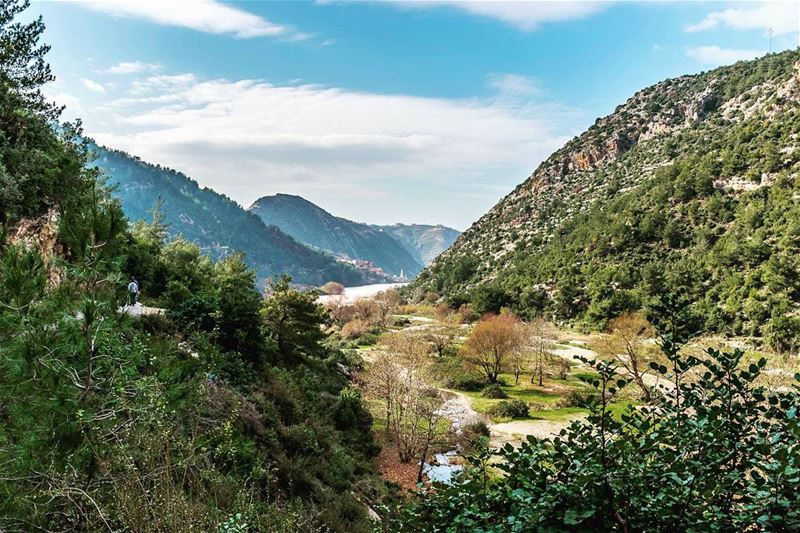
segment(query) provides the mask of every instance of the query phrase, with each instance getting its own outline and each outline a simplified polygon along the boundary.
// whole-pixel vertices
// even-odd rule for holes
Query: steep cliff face
[[[475,223],[417,279],[417,287],[449,294],[461,292],[503,277],[512,264],[524,258],[530,261],[552,240],[556,231],[579,215],[636,189],[654,176],[658,169],[692,155],[702,156],[708,147],[738,126],[787,119],[787,113],[797,111],[799,79],[798,51],[790,51],[700,74],[669,79],[638,92],[608,116],[598,119],[593,126],[550,156],[530,176]],[[750,188],[769,183],[769,176],[747,175],[747,167],[718,172],[717,187],[742,190],[740,181]],[[790,156],[795,149],[795,137],[783,137],[775,149]],[[717,158],[727,157],[729,151],[739,149],[734,139],[729,147],[717,147]]]

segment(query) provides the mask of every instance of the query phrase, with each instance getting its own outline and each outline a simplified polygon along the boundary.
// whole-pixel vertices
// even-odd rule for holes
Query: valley
[[[451,361],[466,359],[465,343],[480,322],[462,322],[453,315],[433,306],[396,304],[384,320],[379,313],[373,316],[373,328],[352,340],[365,364],[363,376],[355,381],[362,383],[374,419],[373,430],[385,449],[377,459],[377,466],[388,480],[408,489],[415,487],[418,471],[415,460],[405,463],[398,460],[393,442],[385,438],[386,426],[385,403],[370,385],[372,374],[371,365],[386,365],[380,358],[388,356],[393,360],[405,362],[411,353],[411,367],[400,367],[399,372],[419,371],[442,398],[437,405],[438,423],[445,426],[426,454],[425,480],[452,483],[464,467],[465,455],[471,453],[475,429],[482,426],[489,449],[498,450],[507,444],[516,448],[529,438],[552,440],[574,422],[584,423],[597,407],[595,389],[591,383],[598,375],[593,364],[599,361],[612,362],[628,357],[607,351],[621,338],[626,339],[628,349],[649,363],[660,360],[653,332],[634,339],[619,331],[586,334],[548,324],[544,331],[544,337],[528,339],[520,346],[519,377],[514,376],[514,355],[510,354],[498,379],[501,398],[486,395],[486,384],[464,386],[453,382],[454,374],[441,372]],[[709,336],[693,340],[685,349],[690,353],[702,354],[707,346],[716,346],[723,350],[746,346],[745,366],[767,355],[770,360],[758,382],[771,390],[790,390],[793,375],[800,371],[800,357],[795,354],[776,355],[758,350],[745,339]],[[350,306],[355,314],[365,316],[365,309],[398,299],[373,291],[357,299],[340,300],[322,299],[335,316],[343,316],[342,305]],[[643,404],[642,391],[630,386],[624,393],[615,397],[608,407],[612,416],[619,418],[628,410]],[[649,367],[639,376],[651,394],[667,396],[674,394],[675,384]],[[544,343],[547,351],[542,383],[537,383],[535,352],[538,343]],[[498,414],[498,405],[511,401],[521,401],[525,411],[512,415]],[[425,345],[421,352],[428,354],[420,367],[412,352],[421,345]],[[620,375],[632,378],[632,374],[622,369]],[[446,328],[446,344],[441,342]]]
[[[251,533],[369,533],[800,532],[800,53],[797,3],[748,3],[719,10],[706,4],[422,2],[410,9],[377,2],[219,2],[36,2],[0,0],[0,532]],[[737,49],[701,44],[725,34]],[[47,34],[42,12],[51,14],[58,30]]]

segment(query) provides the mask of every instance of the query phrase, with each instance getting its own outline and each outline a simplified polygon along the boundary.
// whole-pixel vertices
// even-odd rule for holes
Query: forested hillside
[[[601,328],[609,318],[642,307],[666,289],[685,294],[709,330],[744,335],[763,335],[775,348],[795,345],[800,337],[800,319],[796,313],[800,300],[798,250],[800,234],[800,185],[797,180],[800,158],[800,52],[789,51],[699,74],[670,79],[643,90],[550,157],[526,180],[460,237],[455,244],[418,277],[417,288],[444,295],[454,307],[470,300],[481,312],[509,307],[526,316],[545,314]]]
[[[261,283],[267,278],[287,273],[298,283],[319,285],[328,281],[336,281],[348,285],[357,285],[381,280],[377,277],[337,261],[331,256],[309,248],[275,227],[264,224],[259,218],[225,196],[207,188],[201,188],[198,183],[179,172],[163,167],[150,164],[123,152],[102,147],[93,147],[96,156],[92,161],[109,180],[109,184],[114,187],[113,195],[119,198],[126,215],[132,221],[152,219],[154,209],[159,205],[170,236],[180,235],[197,244],[212,258],[221,258],[236,250],[244,251],[247,264],[255,270]]]
[[[39,88],[52,79],[40,38],[44,28],[41,18],[29,23],[14,22],[26,3],[0,0],[0,425],[0,531],[246,532],[369,531],[368,502],[379,502],[386,491],[383,481],[375,475],[371,460],[376,451],[369,429],[371,419],[348,379],[355,363],[322,331],[327,315],[312,295],[293,291],[285,277],[274,281],[265,300],[241,254],[231,253],[214,263],[194,244],[178,237],[166,243],[167,229],[158,223],[129,225],[122,207],[88,166],[90,150],[76,127],[57,124],[59,111],[45,102]],[[218,239],[202,233],[202,209],[223,208],[213,216],[243,221],[237,232],[258,226],[228,202],[167,171],[106,152],[105,163],[147,177],[137,181],[141,212],[151,207],[160,190],[188,198],[167,217],[193,217],[199,227],[193,238]],[[144,302],[165,309],[136,317],[121,307],[131,274],[142,282]],[[298,245],[281,234],[263,230],[249,239],[278,235],[269,244],[286,242],[285,259]],[[300,253],[319,262],[306,264],[309,269],[331,265],[300,249]],[[201,201],[197,211],[187,208],[193,200]],[[133,186],[126,173],[117,179]]]
[[[424,266],[399,242],[391,235],[378,228],[335,216],[316,205],[298,196],[285,194],[261,197],[249,207],[248,211],[258,216],[265,224],[277,227],[299,241],[308,245],[353,259],[367,260],[387,273],[397,276],[402,272],[409,277],[415,276]]]

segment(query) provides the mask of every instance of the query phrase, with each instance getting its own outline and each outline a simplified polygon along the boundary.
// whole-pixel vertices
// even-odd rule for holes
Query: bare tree
[[[428,381],[428,347],[418,334],[403,332],[387,336],[381,343],[379,356],[372,362],[366,375],[366,393],[384,403],[387,438],[396,444],[400,461],[405,462],[417,459],[423,464],[430,449],[444,434],[442,416],[443,395]],[[417,477],[421,480],[423,470],[421,466]]]
[[[444,355],[452,345],[458,333],[459,316],[451,313],[439,315],[437,312],[438,322],[437,324],[428,328],[425,332],[425,338],[435,352],[440,357]]]
[[[526,366],[529,358],[526,349],[525,351],[522,346],[515,350],[510,354],[509,361],[512,372],[514,376],[515,385],[519,384],[519,378],[522,371]]]
[[[371,363],[365,376],[364,384],[365,394],[369,397],[382,401],[384,407],[385,429],[387,437],[391,439],[392,415],[394,408],[394,404],[401,377],[402,368],[389,352],[382,351]]]
[[[638,313],[629,313],[612,320],[609,326],[610,333],[598,343],[597,348],[598,353],[605,358],[612,359],[619,363],[633,379],[641,390],[643,399],[648,401],[651,397],[650,388],[646,385],[644,377],[650,361],[656,356],[657,351],[654,346],[648,346],[647,340],[653,338],[654,331],[650,323]]]
[[[388,317],[395,312],[401,301],[400,293],[395,289],[391,289],[378,293],[374,298],[375,305],[374,310],[374,317],[377,323],[380,327],[385,328],[387,324]]]
[[[538,376],[538,386],[543,386],[544,376],[546,370],[552,363],[554,355],[551,352],[554,342],[552,340],[555,334],[555,329],[551,323],[541,318],[537,318],[527,326],[526,342],[530,350],[530,362],[532,363],[531,374],[531,383],[534,383]]]
[[[498,382],[498,377],[504,368],[508,359],[513,353],[521,348],[523,340],[522,329],[522,324],[517,317],[509,313],[498,315],[489,315],[480,320],[473,329],[464,345],[463,352],[465,360],[480,370],[485,376],[488,383],[493,384]]]

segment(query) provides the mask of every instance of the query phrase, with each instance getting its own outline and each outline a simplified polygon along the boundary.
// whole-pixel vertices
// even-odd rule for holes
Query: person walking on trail
[[[131,305],[138,305],[139,289],[139,285],[137,280],[132,276],[128,285],[128,289],[130,297],[129,301]]]

